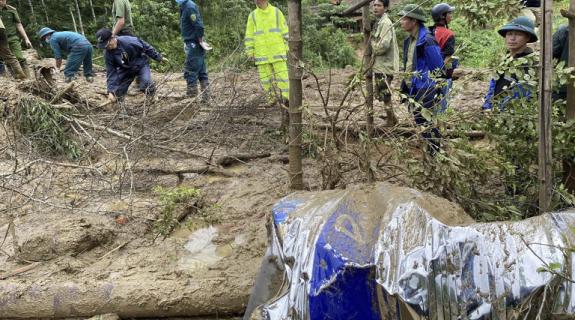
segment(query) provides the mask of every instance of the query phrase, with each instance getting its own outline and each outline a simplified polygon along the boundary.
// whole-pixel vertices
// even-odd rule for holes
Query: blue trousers
[[[447,110],[450,97],[450,92],[452,87],[453,81],[452,79],[446,79],[446,83],[447,82],[445,86],[441,87],[442,99],[440,103],[441,108],[438,111],[439,114],[443,113]]]
[[[81,65],[83,65],[84,77],[93,76],[92,62],[92,58],[93,50],[91,45],[87,44],[85,45],[80,45],[72,47],[70,52],[67,57],[67,62],[65,67],[64,72],[65,77],[73,77],[78,71]]]
[[[208,81],[207,65],[205,61],[205,50],[198,44],[194,42],[189,42],[185,44],[186,59],[185,62],[184,77],[187,83],[187,87],[194,87],[197,85],[197,81]]]
[[[131,84],[137,76],[139,83],[139,90],[149,96],[155,95],[155,85],[151,78],[151,74],[150,65],[147,63],[136,71],[123,71],[120,75],[119,86],[115,93],[117,97],[121,97],[126,95]]]
[[[428,152],[432,155],[439,151],[442,136],[438,128],[434,126],[432,121],[427,120],[422,114],[422,109],[428,109],[431,113],[436,104],[440,102],[441,96],[434,87],[429,88],[425,88],[417,90],[414,90],[412,98],[420,104],[420,106],[411,104],[409,106],[411,112],[417,125],[423,127],[422,138],[428,142]]]

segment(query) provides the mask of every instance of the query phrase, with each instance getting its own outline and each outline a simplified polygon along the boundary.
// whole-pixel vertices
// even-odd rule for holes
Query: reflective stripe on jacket
[[[288,48],[286,41],[288,34],[288,28],[283,13],[277,8],[269,4],[265,9],[257,8],[249,14],[246,27],[245,40],[245,47],[247,55],[255,57],[256,64],[272,63],[278,61],[286,61]]]

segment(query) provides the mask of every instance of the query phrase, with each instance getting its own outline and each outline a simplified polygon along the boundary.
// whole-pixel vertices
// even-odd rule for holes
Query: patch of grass
[[[185,225],[189,230],[194,231],[198,229],[206,227],[220,223],[222,220],[222,216],[223,212],[222,207],[218,204],[212,204],[212,205],[204,207],[200,209],[195,217],[195,219],[191,219],[187,221]]]
[[[158,186],[152,191],[159,197],[159,201],[161,206],[161,210],[159,218],[154,225],[154,229],[156,233],[166,238],[179,223],[175,215],[176,211],[180,205],[186,206],[190,201],[199,199],[202,195],[200,189],[185,187],[163,188],[165,187]]]

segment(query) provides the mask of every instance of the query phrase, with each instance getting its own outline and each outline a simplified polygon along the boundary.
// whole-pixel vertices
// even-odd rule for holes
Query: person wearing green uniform
[[[11,52],[14,54],[25,74],[29,77],[29,72],[26,60],[23,55],[22,51],[21,40],[23,40],[27,48],[32,48],[32,45],[21,22],[21,20],[16,9],[8,4],[6,0],[0,0],[0,17],[2,18],[5,28],[6,35]]]
[[[114,0],[112,11],[113,18],[114,22],[114,26],[112,30],[112,36],[134,36],[134,29],[132,20],[131,5],[129,0]]]
[[[16,58],[10,49],[8,42],[8,39],[6,35],[6,30],[5,26],[1,17],[0,18],[0,59],[4,60],[11,70],[14,75],[16,79],[26,79],[26,76]]]

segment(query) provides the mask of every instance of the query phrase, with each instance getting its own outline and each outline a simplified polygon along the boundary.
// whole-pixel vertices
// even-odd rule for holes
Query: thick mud
[[[0,208],[0,318],[61,318],[78,319],[110,313],[122,318],[144,318],[205,316],[219,319],[242,315],[267,244],[266,226],[274,203],[289,193],[287,182],[287,148],[281,132],[279,107],[268,105],[261,92],[255,70],[240,73],[229,71],[213,73],[211,91],[213,99],[209,105],[185,97],[185,84],[179,73],[153,74],[158,86],[158,100],[149,100],[133,88],[123,104],[101,107],[106,94],[104,70],[99,67],[94,85],[78,79],[71,91],[76,95],[54,103],[72,119],[63,124],[67,133],[73,136],[82,152],[78,159],[40,153],[29,138],[15,130],[14,115],[23,97],[38,97],[36,80],[18,84],[4,79],[0,94],[3,100],[3,126],[0,130],[0,168],[2,201]],[[336,108],[344,97],[355,70],[348,68],[319,74],[317,83],[310,75],[304,81],[307,121],[315,116],[322,122],[326,107],[318,90],[318,82],[325,98],[330,87],[328,108]],[[158,186],[195,188],[201,190],[201,200],[178,204],[175,213],[180,219],[178,226],[165,238],[158,233],[157,224],[164,210],[158,193],[154,191]],[[457,109],[471,109],[480,107],[479,93],[486,85],[486,80],[478,80],[471,71],[457,82],[452,105]],[[318,191],[324,185],[321,167],[327,165],[323,159],[309,157],[304,160],[306,188]],[[345,174],[349,184],[362,181],[359,165],[350,159],[351,167]],[[356,110],[362,98],[358,89],[349,94],[349,110]],[[405,107],[396,104],[401,121],[409,121],[410,116]],[[55,74],[54,92],[59,92],[68,86]],[[37,70],[52,63],[47,59],[33,62]],[[363,113],[348,111],[349,119],[360,119]],[[376,112],[383,114],[382,106],[376,103]]]

